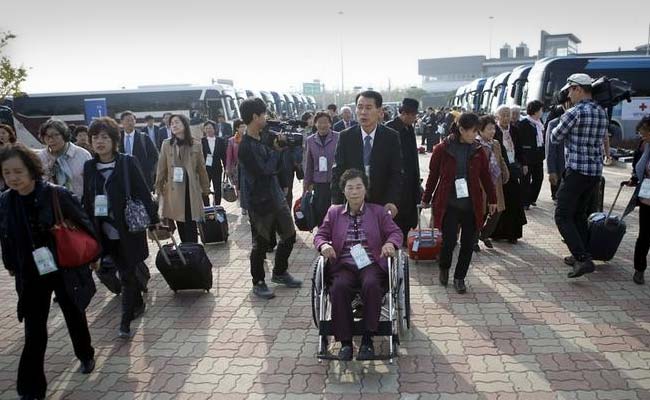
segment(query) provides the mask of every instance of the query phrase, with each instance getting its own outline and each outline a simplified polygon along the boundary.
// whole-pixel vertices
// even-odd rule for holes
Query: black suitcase
[[[156,266],[159,271],[171,289],[175,292],[179,290],[201,289],[207,292],[212,288],[213,282],[212,265],[208,258],[202,245],[195,243],[181,243],[179,246],[172,235],[172,244],[161,245],[159,240],[154,239],[159,247],[159,251],[156,257]]]
[[[229,236],[227,216],[224,208],[218,205],[213,207],[204,207],[204,221],[199,223],[199,231],[203,244],[212,243],[226,242]]]
[[[624,186],[622,183],[608,213],[598,212],[591,214],[588,219],[588,235],[589,239],[587,249],[593,260],[608,261],[614,257],[626,232],[626,222],[623,220],[626,215],[621,216],[612,215],[613,209]]]

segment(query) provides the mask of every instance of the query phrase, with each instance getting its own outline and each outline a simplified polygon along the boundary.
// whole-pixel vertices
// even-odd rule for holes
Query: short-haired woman
[[[535,206],[542,186],[544,175],[544,170],[543,166],[545,157],[544,128],[541,118],[543,111],[543,103],[538,100],[533,100],[527,104],[527,116],[517,123],[517,127],[519,139],[523,151],[522,155],[525,161],[526,172],[523,176],[521,182],[523,207],[527,210],[531,206]]]
[[[638,284],[645,284],[644,273],[647,268],[647,258],[650,247],[650,116],[646,116],[641,119],[637,126],[637,131],[641,137],[641,141],[637,150],[634,155],[633,170],[632,178],[627,183],[628,186],[636,186],[637,188],[626,210],[626,214],[630,212],[638,205],[639,207],[639,232],[635,247],[634,256],[634,266],[635,272],[633,276],[633,281]]]
[[[450,130],[451,134],[447,138],[434,148],[429,165],[430,170],[422,200],[424,207],[428,207],[432,200],[433,213],[435,227],[442,230],[442,248],[439,264],[439,279],[442,286],[447,286],[454,249],[456,245],[459,225],[461,229],[461,244],[454,275],[454,287],[458,293],[465,293],[467,289],[464,281],[471,262],[476,236],[483,224],[484,207],[483,188],[487,194],[488,212],[494,214],[497,208],[497,200],[493,182],[489,170],[489,161],[480,144],[475,140],[480,121],[476,114],[467,112],[461,114]]]
[[[343,361],[352,360],[352,330],[353,316],[351,305],[354,296],[355,288],[361,288],[361,297],[363,301],[363,318],[365,329],[357,359],[362,360],[372,359],[375,355],[372,337],[377,331],[380,317],[382,300],[387,288],[388,275],[386,258],[394,255],[396,250],[402,246],[403,234],[388,211],[381,205],[364,203],[368,184],[366,176],[360,170],[350,169],[344,172],[340,179],[340,186],[347,201],[346,205],[334,205],[329,209],[323,222],[314,238],[314,247],[330,261],[326,271],[329,284],[329,292],[332,304],[332,322],[335,339],[342,343],[338,358]]]
[[[74,143],[78,146],[83,148],[88,151],[92,156],[93,150],[91,145],[89,141],[88,126],[84,125],[79,125],[74,128],[73,133]]]
[[[180,238],[182,242],[198,243],[197,221],[203,220],[203,198],[209,195],[209,180],[200,143],[195,143],[191,134],[189,119],[185,116],[180,114],[173,114],[170,118],[170,126],[172,137],[164,140],[161,149],[156,176],[156,192],[159,193],[162,212],[162,217],[174,220],[177,224]]]
[[[331,130],[331,117],[327,112],[321,111],[314,117],[316,132],[308,137],[305,145],[306,149],[306,157],[305,174],[303,182],[303,193],[314,189],[314,196],[313,200],[315,212],[315,220],[316,226],[320,226],[331,204],[331,190],[332,170],[336,148],[338,141],[339,133]]]
[[[126,221],[125,212],[127,198],[141,202],[145,207],[151,223],[156,225],[159,221],[158,214],[139,163],[136,158],[127,154],[119,153],[120,131],[116,121],[109,117],[102,117],[93,121],[89,129],[90,141],[96,156],[84,165],[84,189],[83,204],[86,211],[92,219],[101,238],[105,256],[110,256],[117,267],[122,285],[122,316],[118,336],[122,338],[131,338],[130,322],[143,313],[145,308],[142,292],[147,285],[142,276],[139,283],[136,272],[148,271],[144,261],[149,255],[146,232],[130,232]]]
[[[73,346],[75,355],[81,362],[80,373],[89,374],[95,367],[94,354],[85,311],[95,292],[95,286],[88,264],[73,268],[59,268],[56,247],[51,231],[56,222],[53,195],[55,191],[64,218],[97,239],[92,223],[70,191],[64,188],[44,181],[42,164],[37,154],[22,144],[17,143],[0,150],[0,169],[9,189],[0,195],[0,241],[4,266],[15,279],[18,296],[18,319],[24,323],[24,345],[18,369],[17,390],[20,398],[45,399],[47,384],[44,368],[44,360],[48,337],[47,325],[51,299],[54,291],[64,317]]]
[[[226,163],[227,141],[222,137],[216,136],[217,126],[214,121],[209,120],[203,123],[202,127],[203,135],[201,142],[204,160],[209,180],[212,184],[214,196],[213,201],[215,205],[220,205],[222,196],[221,180]],[[204,204],[209,206],[209,198],[204,197]]]
[[[491,215],[488,211],[487,201],[485,203],[484,212],[485,220],[478,237],[488,248],[493,248],[490,237],[496,228],[501,214],[505,209],[505,202],[504,198],[503,185],[507,183],[510,177],[507,164],[503,158],[501,144],[494,137],[496,130],[496,120],[491,116],[487,115],[479,118],[479,134],[476,139],[483,149],[489,161],[489,173],[495,188],[497,200],[497,211]],[[480,246],[476,243],[474,250],[480,251]]]
[[[68,127],[63,121],[52,119],[43,123],[39,129],[41,139],[47,147],[38,153],[43,165],[45,179],[50,182],[65,187],[79,198],[83,195],[83,171],[85,162],[92,158],[91,154],[86,150],[78,146],[71,142],[71,133]]]

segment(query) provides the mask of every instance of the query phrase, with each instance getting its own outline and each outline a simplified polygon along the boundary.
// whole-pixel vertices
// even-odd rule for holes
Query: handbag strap
[[[51,187],[53,208],[54,213],[55,217],[55,223],[58,225],[62,225],[64,220],[62,210],[60,204],[58,193],[58,191],[55,187]]]
[[[121,159],[121,166],[123,170],[122,172],[124,181],[126,198],[127,200],[131,198],[131,192],[130,181],[127,170],[127,166],[126,157],[122,156]]]

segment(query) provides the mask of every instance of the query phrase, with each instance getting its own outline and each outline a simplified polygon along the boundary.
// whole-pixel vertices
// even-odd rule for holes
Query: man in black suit
[[[218,119],[216,136],[221,137],[227,140],[229,138],[233,135],[233,133],[232,126],[228,123],[223,115],[218,115]]]
[[[363,171],[369,178],[369,187],[367,193],[367,202],[384,205],[392,213],[393,217],[398,215],[397,205],[400,201],[402,177],[402,161],[399,134],[392,129],[381,124],[383,100],[381,94],[375,91],[365,91],[356,96],[357,115],[359,124],[340,133],[332,174],[332,204],[344,204],[344,196],[339,185],[339,179],[346,170],[353,168]]]
[[[162,138],[162,140],[169,138],[171,138],[171,132],[169,128],[169,121],[171,117],[172,114],[168,112],[165,112],[162,117],[162,121],[159,125],[159,131],[160,135]]]
[[[340,132],[351,127],[358,125],[358,122],[353,119],[352,111],[349,107],[345,106],[341,108],[341,115],[342,119],[337,122],[333,125],[332,130],[337,131],[335,132]]]
[[[133,156],[138,160],[150,190],[153,188],[154,178],[158,160],[158,152],[153,141],[144,133],[140,132],[135,129],[136,117],[134,113],[130,111],[126,111],[121,114],[120,119],[123,130],[121,136],[119,151]]]
[[[396,224],[400,227],[404,235],[404,241],[406,242],[409,230],[417,226],[418,220],[418,213],[417,206],[420,201],[422,194],[420,180],[420,176],[419,159],[417,147],[417,142],[413,125],[417,118],[419,103],[416,99],[404,98],[399,109],[399,116],[390,121],[386,125],[399,133],[401,147],[403,172],[401,194],[400,202],[398,204],[399,213],[395,219]]]
[[[166,131],[162,133],[160,128],[154,124],[154,116],[150,115],[145,116],[145,122],[146,124],[142,131],[152,140],[159,152],[162,145],[163,140],[167,138]]]
[[[337,105],[332,103],[327,106],[327,111],[330,115],[332,119],[332,123],[333,125],[339,122],[340,120],[340,118],[338,114],[337,113]]]

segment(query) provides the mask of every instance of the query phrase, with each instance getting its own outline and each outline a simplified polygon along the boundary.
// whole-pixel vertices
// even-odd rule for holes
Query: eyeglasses
[[[63,136],[59,133],[55,133],[51,134],[46,134],[42,135],[43,140],[49,140],[61,138]]]

